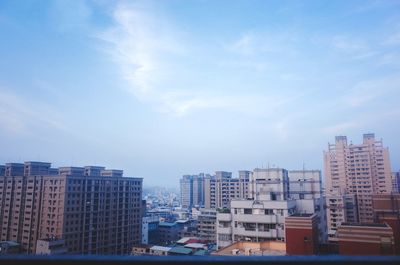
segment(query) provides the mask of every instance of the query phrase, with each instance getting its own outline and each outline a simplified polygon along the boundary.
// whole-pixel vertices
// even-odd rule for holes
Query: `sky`
[[[390,149],[392,170],[400,171],[400,1],[343,1],[167,0],[163,1],[49,0],[5,0],[0,2],[0,162],[51,161],[54,167],[95,165],[124,170],[124,176],[144,177],[144,186],[179,186],[179,179],[183,174],[212,173],[218,170],[231,171],[235,177],[238,170],[252,170],[257,167],[282,167],[288,169],[323,169],[323,152],[336,135],[345,135],[354,143],[362,143],[362,134],[372,132]]]

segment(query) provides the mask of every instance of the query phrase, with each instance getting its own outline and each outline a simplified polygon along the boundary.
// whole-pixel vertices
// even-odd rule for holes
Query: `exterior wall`
[[[343,224],[339,227],[338,232],[339,254],[342,255],[394,255],[394,243],[393,232],[391,228],[387,225],[368,224],[358,225],[347,224]]]
[[[217,220],[216,214],[217,214],[215,209],[200,209],[201,213],[198,217],[198,236],[202,239],[206,240],[210,243],[216,243],[216,218]]]
[[[293,199],[307,199],[320,198],[322,195],[322,187],[321,170],[292,170],[288,172],[289,183],[290,197]]]
[[[43,255],[50,255],[65,254],[67,253],[67,249],[65,246],[65,242],[64,240],[56,239],[50,239],[48,240],[39,240],[37,241],[36,254]]]
[[[42,190],[43,184],[42,177],[38,176],[4,176],[0,178],[0,241],[5,241],[10,240],[15,241],[21,244],[21,250],[26,253],[34,253],[38,236],[40,215],[40,207],[42,199]],[[9,168],[8,175],[18,172]],[[22,165],[19,172],[23,172],[24,166]]]
[[[311,199],[296,200],[296,213],[299,214],[315,214],[317,222],[317,227],[318,241],[321,243],[326,243],[328,240],[327,222],[326,207],[325,200],[324,196],[319,198]]]
[[[356,195],[352,194],[347,195],[326,195],[326,203],[327,207],[326,211],[327,219],[327,227],[332,240],[336,240],[335,238],[336,230],[342,223],[347,222],[355,223],[358,222],[357,204]]]
[[[141,221],[141,207],[142,179],[135,178],[96,176],[85,176],[83,168],[65,167],[59,169],[60,175],[13,176],[15,172],[23,173],[38,172],[43,173],[43,167],[30,169],[29,166],[46,165],[51,170],[49,163],[27,162],[25,166],[16,165],[11,163],[6,165],[8,176],[0,177],[0,240],[14,240],[20,243],[25,253],[35,253],[37,240],[54,237],[65,239],[66,245],[70,253],[101,254],[122,254],[129,253],[134,245],[140,243]],[[77,171],[80,175],[68,175]]]
[[[398,172],[392,172],[392,193],[400,193],[400,171]]]
[[[372,194],[390,194],[392,190],[391,169],[388,148],[383,147],[382,140],[376,140],[374,134],[364,134],[362,144],[348,144],[346,136],[337,136],[335,140],[335,144],[328,144],[328,151],[324,151],[324,167],[326,179],[327,195],[341,195],[356,194],[358,221],[365,223],[373,223]]]
[[[296,203],[294,200],[282,201],[263,201],[241,200],[233,200],[231,203],[231,214],[221,213],[217,213],[217,247],[219,248],[228,245],[230,236],[231,242],[246,241],[259,242],[273,240],[279,240],[284,241],[285,237],[284,223],[287,216],[294,213],[296,208]]]
[[[288,216],[285,221],[286,246],[286,250],[288,255],[314,255],[318,254],[319,235],[318,232],[318,218],[316,215],[296,216]]]
[[[163,245],[169,245],[177,241],[179,236],[178,237],[179,231],[179,227],[175,224],[177,223],[169,224],[170,223],[166,224],[161,223],[159,224],[158,233],[158,244]]]
[[[154,230],[157,230],[159,222],[159,217],[157,216],[146,216],[142,218],[142,231],[141,235],[142,235],[141,243],[144,244],[150,244],[150,242],[153,243],[152,232],[153,234]]]
[[[199,175],[184,175],[180,181],[181,203],[182,208],[190,209],[196,206],[204,206],[205,191],[204,178],[204,174],[200,173]]]
[[[287,200],[289,197],[289,186],[288,171],[284,169],[276,168],[266,169],[262,169],[256,168],[253,172],[250,177],[249,190],[249,198],[256,200]]]
[[[374,210],[375,222],[380,223],[386,223],[392,228],[394,237],[395,245],[395,254],[400,256],[400,194],[394,194],[390,195],[373,195],[373,206]]]
[[[232,178],[232,173],[223,171],[217,171],[215,176],[209,176],[205,177],[204,185],[205,195],[205,208],[209,209],[226,208],[230,208],[230,201],[234,199],[242,199],[247,198],[248,194],[248,188],[249,178],[251,171],[239,171],[239,178]]]

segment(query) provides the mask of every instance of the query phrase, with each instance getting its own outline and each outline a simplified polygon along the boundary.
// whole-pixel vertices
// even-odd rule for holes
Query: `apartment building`
[[[324,168],[326,179],[326,185],[327,203],[329,210],[338,212],[343,215],[344,221],[349,222],[346,217],[350,215],[343,213],[348,210],[342,207],[352,206],[355,202],[358,211],[352,213],[357,214],[354,219],[356,222],[369,223],[373,222],[372,194],[390,194],[392,191],[391,169],[388,148],[383,146],[382,140],[377,140],[374,134],[370,133],[363,135],[363,143],[359,144],[347,143],[347,136],[336,136],[334,144],[328,144],[328,150],[324,152]],[[331,230],[337,230],[332,224],[340,225],[333,220],[328,221]],[[355,195],[355,199],[350,203],[345,203],[349,199],[348,195]],[[338,200],[331,200],[332,196]],[[337,197],[345,196],[341,199]]]
[[[180,181],[181,204],[182,208],[189,209],[196,206],[204,206],[204,182],[205,174],[201,173],[197,175],[184,175]]]
[[[215,176],[207,176],[204,181],[205,201],[205,208],[230,208],[230,201],[233,199],[242,199],[247,197],[248,193],[248,185],[249,179],[251,172],[243,170],[239,172],[239,178],[232,178],[232,173],[224,171],[216,171]]]
[[[50,163],[36,162],[27,162],[23,164],[9,163],[5,165],[4,176],[0,176],[0,240],[12,240],[20,243],[26,253],[35,253],[37,240],[56,237],[64,240],[69,253],[96,254],[125,254],[131,252],[132,246],[141,242],[141,207],[142,179],[123,177],[123,170],[107,170],[103,167],[62,167],[57,170],[51,168]]]
[[[400,171],[398,172],[392,172],[392,193],[400,193]]]
[[[335,195],[328,194],[326,197],[326,210],[328,233],[329,241],[337,241],[337,229],[341,224],[345,222],[354,223],[358,223],[358,214],[357,199],[356,194]]]
[[[292,170],[288,171],[289,187],[290,193],[290,197],[294,199],[303,199],[322,198],[322,179],[320,170],[308,170],[302,169],[304,170]]]
[[[319,229],[318,235],[321,241],[326,241],[326,220],[324,206],[324,200],[321,196],[321,191],[309,189],[306,193],[299,189],[295,190],[292,197],[289,187],[290,182],[287,169],[278,168],[260,169],[256,168],[250,176],[249,187],[249,194],[247,199],[237,199],[231,200],[230,209],[230,213],[217,213],[217,244],[218,248],[225,247],[235,242],[242,241],[260,242],[267,241],[285,241],[285,218],[294,214],[315,214],[319,225]],[[316,182],[320,181],[320,173],[315,173]],[[308,199],[293,199],[300,196],[301,193]],[[307,172],[299,173],[301,181]],[[293,182],[296,176],[297,171],[293,176]],[[316,183],[309,182],[311,186]]]
[[[197,232],[199,238],[205,240],[209,243],[216,243],[216,219],[217,211],[214,209],[206,209],[202,208],[201,210],[200,208],[200,214],[198,215]]]

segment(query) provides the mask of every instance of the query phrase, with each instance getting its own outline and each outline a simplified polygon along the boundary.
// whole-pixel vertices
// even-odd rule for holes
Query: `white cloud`
[[[35,107],[28,101],[27,101],[6,89],[0,88],[0,129],[14,135],[26,135],[31,133],[34,128],[49,128],[64,131],[68,130],[60,120],[53,109],[36,102]]]
[[[393,76],[388,76],[381,78],[362,81],[358,83],[343,97],[343,101],[347,106],[352,107],[362,107],[367,105],[376,100],[387,96],[400,89],[400,77],[395,75]],[[383,103],[382,101],[379,102]]]
[[[112,58],[121,70],[122,76],[129,84],[129,90],[135,97],[144,102],[151,104],[158,110],[165,113],[178,116],[183,116],[195,110],[210,109],[220,109],[250,113],[259,112],[257,113],[265,116],[265,112],[272,113],[270,107],[263,107],[256,109],[252,106],[266,106],[257,103],[262,101],[270,106],[277,106],[278,99],[271,95],[267,98],[259,95],[238,94],[230,93],[224,87],[225,92],[219,93],[214,84],[203,87],[191,75],[196,76],[195,71],[191,68],[194,56],[209,57],[207,47],[192,44],[190,36],[176,28],[168,19],[158,12],[156,18],[154,10],[144,7],[124,3],[116,5],[112,14],[113,25],[97,36],[106,46],[105,50]],[[244,39],[236,45],[238,49],[247,49],[245,45],[250,45],[251,40]],[[265,65],[249,62],[249,67],[256,68],[260,70],[264,69]],[[222,62],[219,67],[227,67]]]
[[[340,123],[332,125],[322,128],[322,131],[330,135],[346,135],[350,130],[357,129],[361,127],[361,124],[357,122],[342,122],[344,123]]]

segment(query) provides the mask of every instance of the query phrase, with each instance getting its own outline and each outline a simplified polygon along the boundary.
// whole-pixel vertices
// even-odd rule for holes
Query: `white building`
[[[142,218],[142,227],[141,240],[142,244],[149,244],[149,233],[157,229],[159,222],[159,216],[154,215],[152,216],[147,216]]]
[[[303,199],[320,198],[322,195],[322,185],[321,170],[292,170],[288,172],[289,182],[290,197],[294,199]]]
[[[279,240],[284,241],[285,236],[284,227],[285,217],[295,213],[296,208],[296,204],[295,200],[256,201],[254,200],[233,200],[231,203],[231,213],[217,213],[217,247],[219,248],[227,246],[234,242],[245,241],[260,242],[272,240]]]
[[[260,169],[257,168],[250,174],[248,199],[240,199],[231,200],[230,209],[230,213],[217,213],[217,244],[218,248],[227,246],[235,242],[242,241],[262,242],[271,240],[280,241],[285,241],[285,227],[284,229],[285,218],[295,213],[315,213],[319,216],[320,241],[325,242],[327,237],[326,226],[326,219],[324,203],[324,199],[321,194],[321,171],[292,171],[291,178],[289,182],[289,171],[280,168]],[[294,190],[293,195],[290,193],[292,186]],[[290,188],[288,184],[293,184]]]
[[[37,240],[36,253],[38,255],[50,255],[65,254],[69,251],[68,250],[65,244],[65,240],[61,239],[53,238],[49,238],[51,239],[43,239]]]

